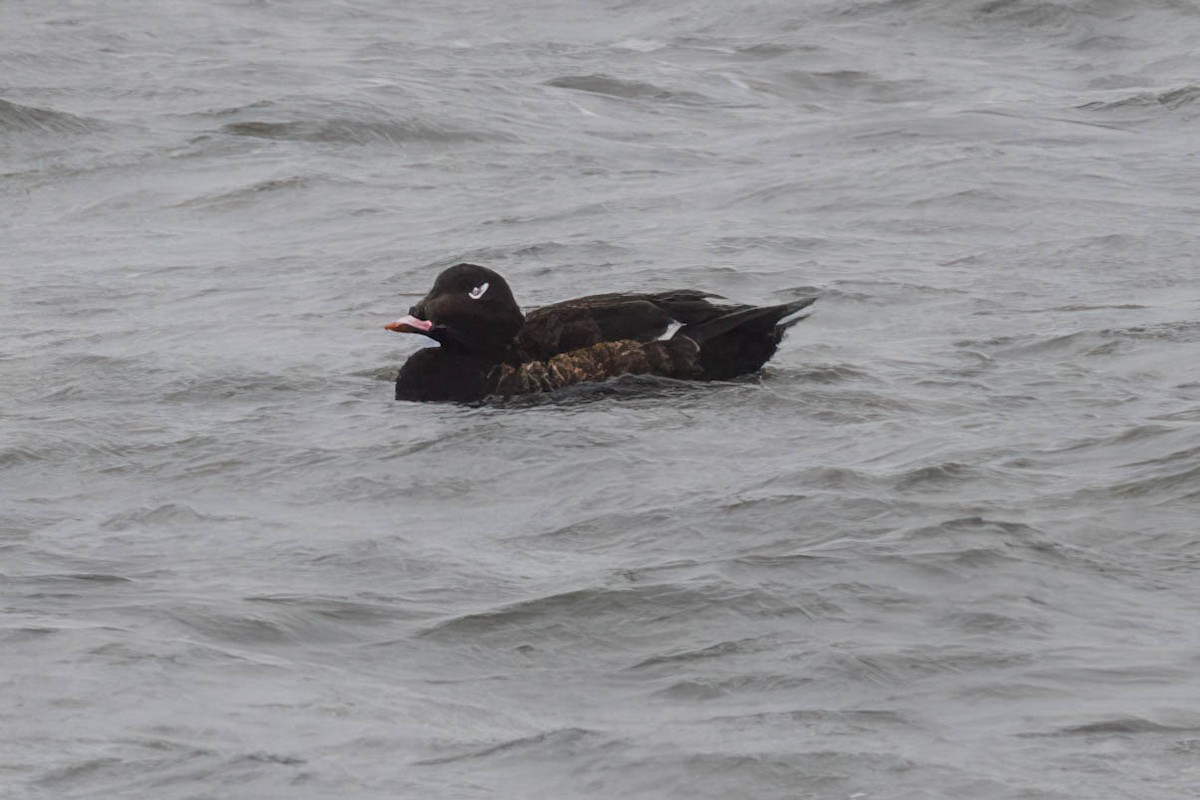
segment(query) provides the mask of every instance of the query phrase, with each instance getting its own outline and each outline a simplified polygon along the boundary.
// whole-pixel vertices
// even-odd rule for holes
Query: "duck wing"
[[[808,298],[790,303],[766,307],[738,306],[728,313],[711,315],[707,320],[683,326],[673,337],[641,341],[628,337],[597,342],[540,359],[529,359],[518,364],[502,363],[489,374],[494,395],[509,396],[551,391],[584,382],[601,381],[625,374],[638,375],[648,374],[678,379],[724,380],[756,371],[773,355],[787,328],[799,321],[816,298]]]
[[[530,311],[516,341],[516,351],[523,361],[542,361],[564,353],[606,342],[623,341],[648,342],[670,335],[673,328],[707,322],[748,307],[718,305],[709,301],[720,296],[693,290],[676,290],[667,292],[642,294],[614,293],[587,296],[549,305]]]

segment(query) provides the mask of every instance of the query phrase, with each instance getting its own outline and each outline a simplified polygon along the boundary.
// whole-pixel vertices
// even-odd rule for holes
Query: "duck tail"
[[[783,306],[783,314],[775,324],[775,327],[781,330],[785,330],[791,326],[807,318],[811,312],[809,309],[815,302],[817,297],[810,297],[787,304]]]
[[[757,370],[773,355],[787,328],[807,317],[806,310],[817,298],[806,298],[781,305],[742,309],[702,323],[684,326],[676,335],[689,337],[700,346],[700,363],[703,379],[722,380]]]

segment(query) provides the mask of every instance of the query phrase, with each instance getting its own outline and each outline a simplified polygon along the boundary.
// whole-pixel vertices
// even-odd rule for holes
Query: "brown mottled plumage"
[[[440,273],[430,293],[410,309],[409,315],[386,326],[389,330],[424,334],[441,346],[419,350],[404,363],[396,382],[396,399],[471,402],[490,396],[509,396],[552,391],[581,383],[606,380],[624,374],[649,374],[682,379],[726,379],[757,370],[774,352],[786,329],[815,298],[763,308],[740,305],[718,305],[709,301],[715,296],[692,290],[644,294],[610,294],[589,296],[547,306],[522,315],[505,280],[491,269],[461,263]]]
[[[602,381],[621,374],[641,375],[650,374],[674,378],[697,378],[700,373],[698,361],[700,347],[689,338],[643,343],[631,340],[604,342],[558,354],[545,361],[524,362],[518,365],[500,364],[492,372],[495,395],[506,396],[552,391],[583,382]]]

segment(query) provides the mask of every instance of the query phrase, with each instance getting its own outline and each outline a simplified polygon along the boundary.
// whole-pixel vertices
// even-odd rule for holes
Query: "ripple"
[[[1200,730],[1200,722],[1184,724],[1167,724],[1136,716],[1120,716],[1078,725],[1069,726],[1042,733],[1024,733],[1019,735],[1026,737],[1064,737],[1087,736],[1117,736],[1147,734],[1193,733]]]
[[[565,728],[527,736],[515,738],[476,750],[413,762],[419,767],[496,758],[550,758],[586,750],[594,751],[615,744],[611,738],[592,730],[580,728]]]
[[[711,105],[717,102],[699,93],[687,91],[671,91],[646,82],[624,80],[601,74],[566,76],[552,79],[545,82],[546,86],[568,89],[622,99],[649,101],[685,105]]]
[[[230,136],[269,140],[364,145],[385,144],[399,146],[418,144],[443,146],[477,142],[507,140],[507,136],[493,131],[444,119],[431,120],[421,116],[391,116],[384,108],[363,102],[342,100],[320,102],[288,100],[264,101],[246,106],[202,114],[202,118],[234,119],[221,126],[220,132]]]
[[[266,139],[329,143],[370,144],[384,143],[398,145],[408,142],[417,142],[441,145],[469,142],[494,140],[496,135],[483,132],[459,129],[412,120],[402,120],[373,122],[350,119],[327,119],[280,122],[268,121],[250,121],[226,124],[220,132],[236,136]]]
[[[63,112],[16,104],[0,99],[0,129],[12,132],[32,134],[86,134],[100,130],[103,126],[97,121],[84,118]]]
[[[748,640],[729,641],[723,642],[699,649],[665,655],[653,656],[637,663],[629,668],[633,670],[649,667],[663,665],[678,664],[682,669],[692,661],[716,658],[745,653],[751,653],[774,647],[777,643],[773,640],[752,639]]]
[[[585,628],[603,619],[617,616],[627,620],[649,622],[680,612],[702,614],[708,609],[718,614],[737,613],[776,615],[804,615],[804,609],[787,598],[763,589],[743,587],[724,581],[695,585],[665,584],[640,585],[627,588],[603,588],[581,589],[516,602],[488,610],[457,616],[426,628],[420,636],[452,640],[472,640],[482,636],[506,637],[515,635],[519,637]]]
[[[1109,101],[1094,101],[1080,105],[1077,109],[1095,112],[1107,112],[1152,109],[1161,108],[1172,112],[1191,104],[1200,99],[1200,85],[1187,85],[1174,89],[1161,92],[1145,92],[1128,95]]]

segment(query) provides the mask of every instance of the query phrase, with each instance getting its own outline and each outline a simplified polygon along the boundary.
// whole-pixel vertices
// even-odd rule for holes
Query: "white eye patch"
[[[468,295],[471,299],[476,300],[480,299],[485,294],[489,287],[489,283],[485,282],[469,291]]]

